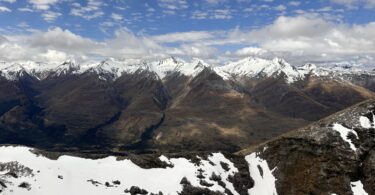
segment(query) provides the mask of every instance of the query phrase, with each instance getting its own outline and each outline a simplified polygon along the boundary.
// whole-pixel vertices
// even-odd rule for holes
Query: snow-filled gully
[[[276,168],[275,166],[275,168],[271,170],[268,165],[267,161],[259,157],[257,153],[253,153],[249,155],[245,157],[245,158],[249,165],[250,176],[253,178],[254,182],[254,187],[250,189],[248,191],[250,195],[277,195],[277,193],[275,185],[276,178],[274,177],[273,172]]]

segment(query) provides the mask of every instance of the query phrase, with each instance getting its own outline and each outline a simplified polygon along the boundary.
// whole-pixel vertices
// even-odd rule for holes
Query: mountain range
[[[129,152],[176,151],[186,150],[199,151],[215,151],[219,150],[233,152],[265,141],[289,131],[304,126],[361,101],[374,97],[375,87],[375,72],[370,70],[362,70],[350,67],[321,68],[311,64],[299,67],[292,66],[283,59],[277,58],[270,60],[251,57],[219,66],[211,66],[202,60],[194,59],[189,62],[171,57],[156,61],[148,61],[135,59],[123,60],[110,59],[99,63],[80,64],[72,60],[56,65],[32,62],[18,63],[0,63],[0,90],[4,92],[0,94],[0,143],[17,144],[60,151],[102,151],[121,154]]]

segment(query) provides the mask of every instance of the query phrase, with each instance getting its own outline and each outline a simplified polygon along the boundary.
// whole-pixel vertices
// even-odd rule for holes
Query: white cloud
[[[205,2],[209,3],[207,4],[211,4],[215,5],[225,3],[229,1],[227,0],[205,0]]]
[[[56,20],[56,18],[57,18],[63,14],[60,13],[51,11],[47,11],[43,13],[42,12],[42,16],[44,20],[48,22],[52,22]]]
[[[316,11],[321,12],[328,12],[332,11],[332,7],[328,6],[324,7],[321,8],[316,10]]]
[[[26,60],[47,61],[59,61],[66,57],[73,57],[79,59],[86,56],[90,56],[96,59],[101,58],[113,57],[120,58],[148,58],[154,56],[160,56],[167,55],[166,51],[170,51],[169,48],[161,46],[149,37],[142,37],[134,35],[133,33],[126,29],[120,29],[116,31],[114,37],[100,42],[96,41],[77,35],[70,31],[59,28],[52,28],[45,32],[35,32],[30,35],[16,36],[6,36],[0,43],[0,60],[11,61]]]
[[[146,11],[149,12],[155,12],[156,10],[148,4],[146,3],[145,2]]]
[[[54,50],[47,50],[47,52],[40,54],[41,59],[48,62],[62,62],[67,59],[69,58],[67,54],[63,52]]]
[[[330,1],[337,4],[346,5],[347,6],[352,5],[358,1],[356,0],[332,0]]]
[[[192,31],[190,32],[183,32],[171,33],[162,35],[154,36],[153,39],[158,42],[163,43],[185,42],[196,42],[200,41],[214,38],[214,36],[211,32],[203,31]]]
[[[26,7],[22,7],[24,8],[18,8],[18,11],[25,12],[33,12],[35,11],[31,9]]]
[[[371,23],[364,25],[357,25],[351,26],[332,23],[321,18],[309,18],[301,16],[294,18],[289,18],[281,17],[272,25],[267,27],[266,29],[272,37],[272,39],[268,39],[268,41],[264,41],[263,45],[267,48],[278,48],[281,50],[286,50],[299,49],[304,50],[304,52],[314,53],[324,51],[327,53],[355,53],[359,54],[362,53],[375,52],[375,38],[369,34],[375,33],[375,23]],[[260,30],[254,34],[260,34],[265,33],[265,30]]]
[[[102,12],[102,6],[105,4],[101,1],[97,0],[88,0],[86,5],[84,6],[78,3],[74,3],[70,13],[72,15],[81,17],[88,20],[103,16],[104,14],[103,10]]]
[[[8,41],[6,37],[0,35],[0,44],[4,43]]]
[[[51,8],[49,7],[55,4],[58,3],[58,0],[29,0],[29,1],[33,6],[35,8],[41,10],[48,10]]]
[[[21,28],[25,28],[26,30],[26,28],[30,28],[30,25],[25,22],[22,22],[16,25]]]
[[[187,44],[189,45],[184,44],[177,50],[180,50],[180,55],[192,57],[203,58],[214,58],[214,54],[218,52],[217,48],[213,47],[211,47],[201,44]]]
[[[0,37],[0,60],[19,60],[23,59],[40,60],[50,59],[54,56],[59,59],[72,56],[78,58],[84,56],[99,58],[114,57],[119,58],[142,57],[151,57],[171,55],[177,55],[181,57],[197,57],[209,59],[218,59],[218,56],[231,57],[241,57],[249,55],[258,55],[262,56],[275,55],[286,58],[294,63],[300,64],[305,62],[318,61],[328,61],[351,60],[362,63],[368,63],[375,58],[375,21],[365,24],[351,25],[329,19],[317,14],[305,14],[294,16],[281,16],[275,19],[271,24],[251,30],[236,28],[230,30],[214,31],[202,31],[180,32],[150,36],[146,35],[137,35],[125,28],[117,30],[111,38],[101,41],[97,41],[77,35],[71,31],[58,28],[51,28],[44,32],[40,31],[21,36],[6,36]],[[236,46],[231,48],[241,48],[235,51],[228,52],[224,55],[222,49],[227,50],[228,46]]]
[[[316,56],[322,56],[321,54],[326,54],[326,58],[321,61],[328,60],[347,59],[360,56],[375,56],[375,37],[372,35],[375,34],[375,22],[362,25],[347,25],[340,23],[334,23],[319,16],[301,15],[303,16],[289,17],[282,16],[276,19],[273,24],[264,27],[260,29],[248,32],[238,31],[234,31],[230,38],[232,41],[237,38],[238,41],[247,42],[250,44],[256,44],[263,48],[283,56],[290,56],[295,61],[301,61],[316,60]]]
[[[175,10],[184,9],[188,8],[188,2],[185,0],[158,0],[158,5],[162,8],[168,9],[171,10]]]
[[[112,19],[116,21],[122,21],[123,20],[123,16],[119,14],[113,13],[112,12],[111,17]]]
[[[331,0],[331,2],[337,4],[345,6],[349,8],[358,8],[359,6],[363,6],[364,8],[368,8],[370,9],[375,8],[375,0]]]
[[[375,55],[375,37],[372,35],[375,34],[375,22],[361,25],[349,25],[341,22],[337,23],[329,18],[316,14],[305,14],[292,17],[282,16],[278,17],[272,24],[256,29],[247,31],[237,28],[227,31],[207,31],[197,32],[171,33],[154,37],[155,40],[161,43],[165,42],[180,43],[189,42],[189,46],[197,43],[209,47],[224,47],[228,45],[245,45],[245,47],[233,52],[228,52],[231,56],[261,55],[267,55],[272,54],[288,58],[292,61],[299,63],[318,60],[325,61],[331,61],[355,58],[357,60],[364,59],[374,59]],[[250,45],[256,45],[259,47],[254,47]]]
[[[216,9],[218,10],[214,10],[211,17],[213,19],[230,19],[232,18],[231,11],[232,10],[226,9]]]
[[[279,5],[275,7],[275,10],[280,11],[284,11],[288,8],[284,5]]]
[[[368,8],[375,8],[375,0],[365,0],[365,7]]]
[[[10,12],[12,11],[8,8],[3,6],[0,6],[0,12]]]
[[[297,6],[301,5],[301,2],[299,1],[290,1],[288,4],[292,6]]]
[[[211,10],[199,11],[194,11],[191,16],[191,19],[203,20],[204,19],[229,19],[233,18],[232,13],[233,12],[229,9],[215,9]]]
[[[103,54],[108,56],[121,57],[127,56],[132,57],[140,57],[146,55],[151,55],[156,54],[164,48],[158,44],[154,41],[147,37],[139,37],[135,35],[127,29],[122,28],[115,32],[115,38],[107,40],[102,44],[106,46],[99,49],[97,53]]]
[[[276,19],[271,25],[266,26],[260,30],[257,30],[253,32],[259,36],[263,35],[277,37],[286,37],[297,38],[301,36],[309,37],[323,35],[331,28],[331,22],[327,21],[320,17],[305,15],[299,15],[301,16],[291,17],[281,16]]]
[[[242,48],[236,51],[235,52],[234,54],[240,57],[249,56],[260,56],[266,54],[268,51],[262,48],[256,47],[244,47],[246,48]]]
[[[93,41],[75,34],[68,30],[64,30],[60,28],[54,28],[44,32],[37,32],[29,36],[25,37],[26,42],[32,47],[38,48],[39,47],[51,49],[56,50],[60,50],[68,52],[69,51],[73,52],[78,51],[76,52],[82,53],[82,51],[86,49],[90,49],[90,47],[96,47],[97,43]]]
[[[15,0],[0,0],[0,2],[14,3],[17,1]]]
[[[191,18],[193,19],[197,19],[199,20],[203,19],[207,19],[208,15],[208,14],[207,12],[199,11],[194,11],[192,14]]]

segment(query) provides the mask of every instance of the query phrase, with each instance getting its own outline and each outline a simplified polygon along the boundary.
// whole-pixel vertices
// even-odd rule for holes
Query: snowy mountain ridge
[[[82,74],[88,72],[92,72],[99,75],[106,74],[110,74],[116,79],[125,73],[132,74],[138,71],[147,71],[154,72],[161,79],[171,73],[179,73],[183,75],[193,77],[201,72],[205,68],[210,68],[223,78],[227,80],[236,77],[247,77],[251,78],[262,77],[268,77],[284,75],[288,84],[303,79],[308,74],[319,76],[328,76],[330,75],[339,76],[343,74],[356,74],[360,73],[375,74],[374,71],[369,72],[358,68],[337,66],[329,67],[319,67],[313,64],[309,64],[299,67],[293,66],[281,58],[275,58],[271,60],[253,57],[249,57],[236,61],[227,63],[221,66],[212,66],[200,59],[193,59],[190,61],[186,61],[172,57],[154,61],[148,61],[140,59],[131,59],[119,60],[112,58],[99,62],[79,63],[72,59],[66,61],[61,64],[52,64],[33,62],[12,63],[0,62],[0,75],[9,80],[15,80],[26,73],[41,80],[51,76],[56,76],[70,74]]]
[[[227,79],[234,76],[243,76],[252,77],[261,76],[270,77],[274,75],[280,75],[281,73],[285,74],[288,83],[291,83],[295,81],[304,77],[304,75],[300,72],[293,66],[292,66],[283,59],[279,58],[275,58],[271,60],[262,59],[260,58],[249,57],[244,59],[234,62],[229,63],[223,66],[215,68],[222,77]]]

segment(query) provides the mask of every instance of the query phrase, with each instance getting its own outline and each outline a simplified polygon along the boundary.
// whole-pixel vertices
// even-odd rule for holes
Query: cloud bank
[[[199,57],[215,63],[247,56],[261,56],[265,57],[282,56],[296,65],[312,62],[316,63],[329,62],[340,62],[344,61],[374,66],[375,52],[375,22],[351,25],[335,21],[317,14],[302,14],[294,16],[280,16],[268,25],[255,29],[246,30],[238,28],[220,31],[201,31],[177,32],[158,35],[137,35],[125,28],[118,28],[110,38],[99,41],[84,37],[59,27],[54,27],[44,31],[36,31],[26,35],[6,35],[0,36],[0,59],[7,61],[31,60],[40,61],[61,61],[68,58],[74,58],[82,60],[97,60],[109,57],[120,58],[158,58],[172,55],[184,58]],[[42,10],[51,4],[35,4]],[[175,10],[174,6],[167,9]]]

